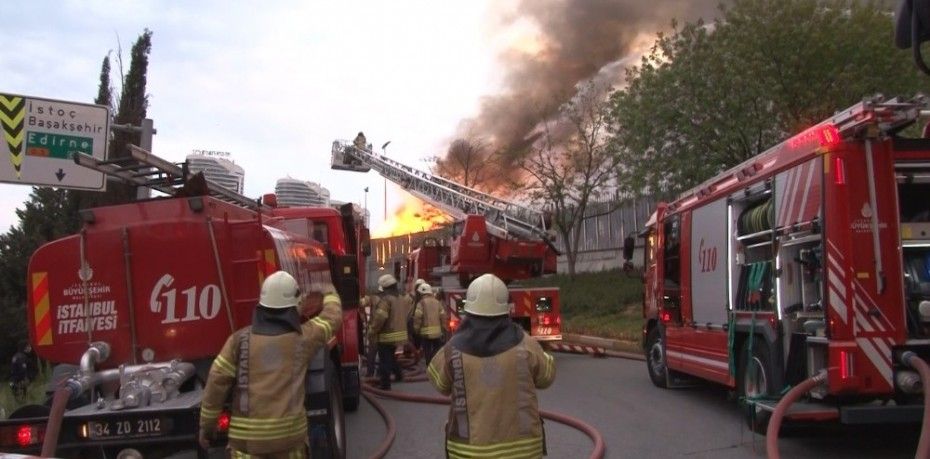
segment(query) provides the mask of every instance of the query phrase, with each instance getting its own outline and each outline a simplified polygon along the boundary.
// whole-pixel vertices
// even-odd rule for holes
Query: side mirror
[[[895,45],[902,49],[912,48],[916,66],[926,74],[930,75],[930,68],[928,68],[921,55],[920,46],[923,42],[930,40],[930,0],[901,0],[895,12],[894,37]]]

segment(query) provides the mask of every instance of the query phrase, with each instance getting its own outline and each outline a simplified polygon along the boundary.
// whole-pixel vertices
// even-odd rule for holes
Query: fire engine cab
[[[824,371],[827,381],[808,393],[806,402],[792,406],[786,419],[835,420],[845,423],[901,422],[921,419],[923,390],[917,373],[902,362],[902,353],[909,350],[926,360],[930,355],[930,138],[904,138],[902,131],[930,112],[930,99],[919,97],[907,102],[875,96],[852,107],[682,194],[675,202],[660,204],[646,226],[644,319],[643,336],[649,374],[655,386],[672,387],[686,374],[735,388],[747,404],[750,426],[762,432],[782,390]]]

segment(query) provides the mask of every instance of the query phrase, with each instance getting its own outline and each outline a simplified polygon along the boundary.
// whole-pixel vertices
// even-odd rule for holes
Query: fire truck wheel
[[[774,396],[778,391],[775,385],[775,377],[770,373],[772,369],[770,351],[766,342],[757,339],[750,350],[749,339],[744,342],[739,358],[739,371],[737,377],[737,388],[744,402],[747,425],[753,432],[765,434],[771,412],[760,408],[752,403],[752,399],[764,398]]]
[[[329,398],[330,403],[329,410],[331,417],[326,424],[326,437],[320,441],[311,441],[311,445],[310,458],[319,458],[346,459],[345,423],[342,392],[338,379],[333,381],[333,389]]]
[[[669,373],[666,364],[666,358],[664,342],[660,333],[658,327],[654,327],[647,333],[646,352],[646,360],[650,378],[654,385],[663,388],[668,388]]]

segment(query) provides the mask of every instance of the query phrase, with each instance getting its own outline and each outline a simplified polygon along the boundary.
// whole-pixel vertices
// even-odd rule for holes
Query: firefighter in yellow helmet
[[[464,307],[466,315],[459,328],[446,345],[441,348],[428,366],[429,380],[439,392],[451,395],[449,418],[446,428],[446,450],[449,458],[538,458],[544,455],[545,449],[543,429],[538,408],[536,389],[543,389],[551,385],[555,376],[554,359],[509,318],[508,289],[495,275],[485,274],[474,280],[468,288]]]
[[[297,281],[288,272],[278,271],[269,276],[262,284],[260,300],[253,314],[252,325],[236,331],[227,340],[211,366],[201,406],[199,443],[205,450],[216,431],[217,419],[231,390],[233,395],[228,436],[232,457],[303,458],[307,456],[307,419],[304,407],[305,377],[309,363],[316,353],[340,329],[342,322],[341,302],[331,285],[324,286],[321,290],[302,297]],[[323,307],[317,316],[301,324],[301,308],[317,309],[320,305],[320,293]]]
[[[374,310],[368,329],[369,342],[376,342],[378,351],[378,361],[379,387],[384,390],[390,390],[390,375],[394,375],[399,382],[403,379],[402,370],[396,361],[395,350],[403,347],[407,341],[406,317],[412,306],[410,296],[399,293],[397,280],[393,275],[385,274],[378,279],[379,290],[382,294]]]
[[[421,337],[414,326],[414,316],[415,306],[419,303],[421,299],[420,286],[427,283],[423,278],[417,278],[413,285],[413,290],[411,296],[411,303],[414,307],[412,307],[408,314],[407,319],[408,338],[416,349],[424,351],[421,341]],[[428,360],[425,361],[428,365]]]
[[[435,298],[432,287],[423,281],[417,288],[417,292],[420,299],[415,306],[413,318],[413,329],[420,338],[422,348],[427,364],[429,363],[441,345],[443,333],[446,327],[446,314],[439,300]]]

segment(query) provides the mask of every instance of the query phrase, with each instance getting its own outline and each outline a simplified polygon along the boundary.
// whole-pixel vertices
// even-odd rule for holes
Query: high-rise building
[[[287,177],[279,179],[276,184],[275,189],[278,205],[283,206],[314,206],[325,207],[330,205],[330,194],[329,190],[313,182],[299,180]]]
[[[199,153],[203,150],[195,150],[195,153],[187,156],[188,166],[190,173],[203,172],[206,179],[216,183],[224,187],[235,191],[240,194],[244,192],[244,169],[234,163],[227,157],[222,157],[218,155],[210,155]],[[209,152],[212,153],[221,153],[219,152]]]

